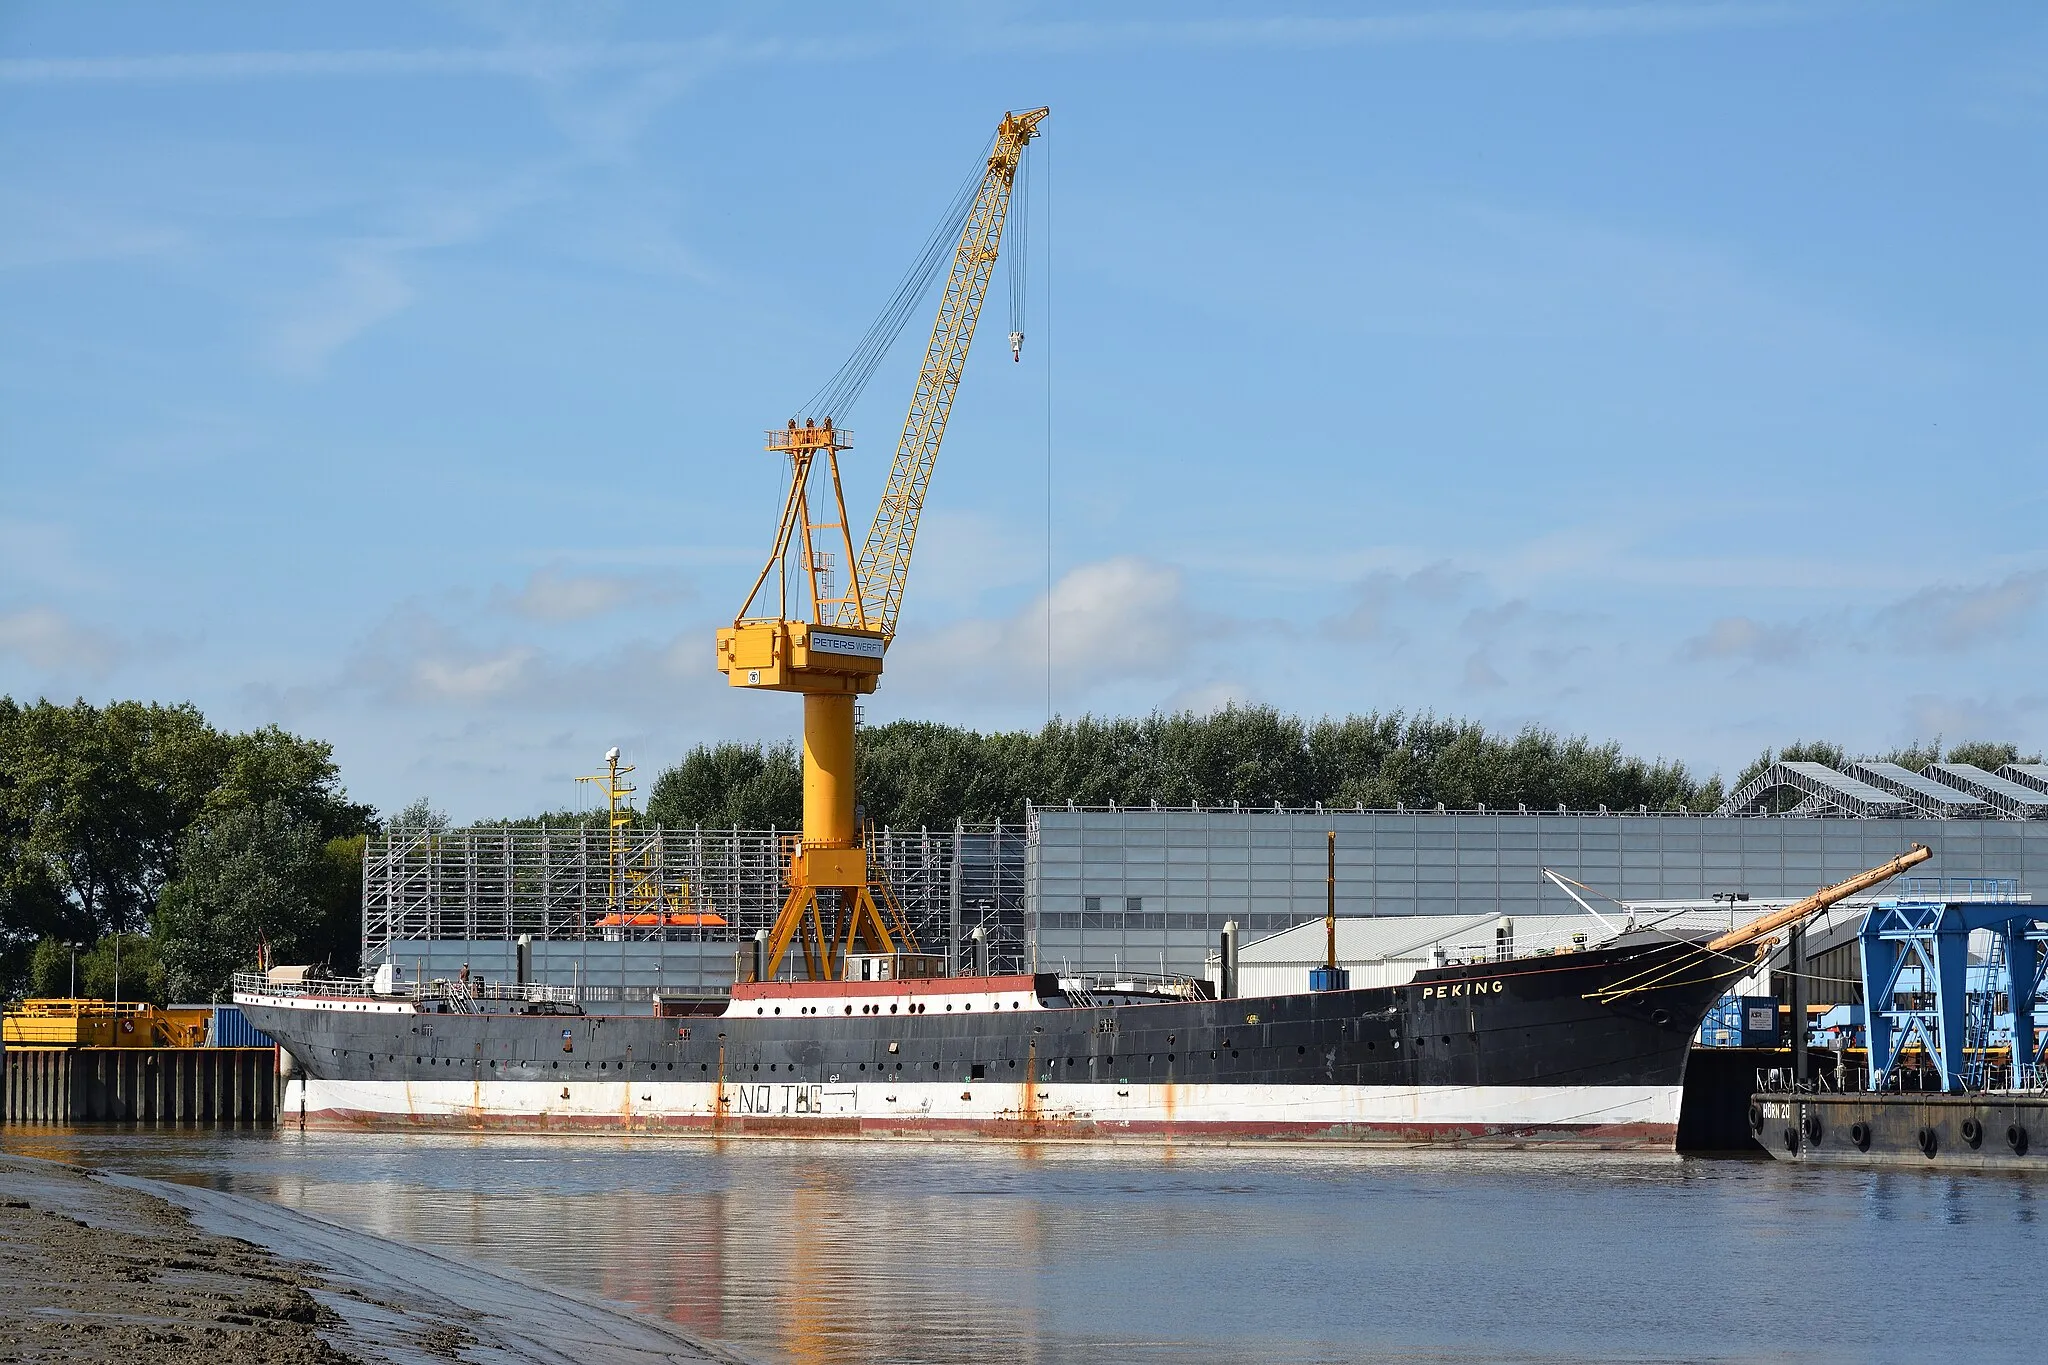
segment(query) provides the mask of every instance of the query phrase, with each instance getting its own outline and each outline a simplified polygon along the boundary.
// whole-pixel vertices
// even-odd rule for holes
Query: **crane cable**
[[[802,416],[821,421],[829,418],[837,426],[856,403],[890,348],[931,288],[963,230],[987,173],[989,156],[995,146],[992,135],[972,173],[963,182],[889,300],[848,359],[802,406]]]
[[[1014,179],[1007,231],[1009,238],[1006,249],[1010,298],[1010,325],[1008,338],[1014,361],[1021,361],[1021,346],[1025,333],[1028,297],[1027,285],[1028,245],[1030,220],[1028,143],[1019,153],[1017,170]]]

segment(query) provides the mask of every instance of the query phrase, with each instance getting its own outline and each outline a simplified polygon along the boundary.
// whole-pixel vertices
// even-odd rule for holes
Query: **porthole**
[[[865,1062],[859,1064],[859,1071],[865,1071]]]
[[[973,1007],[971,1002],[963,1005],[963,1009],[970,1012]]]
[[[845,1007],[845,1013],[850,1016],[853,1012],[853,1008],[850,1004]]]
[[[1441,1040],[1444,1045],[1449,1045],[1452,1040],[1450,1036],[1443,1036]]]
[[[757,1015],[765,1014],[765,1007],[757,1007]]]
[[[700,1063],[700,1072],[708,1072],[708,1063]]]
[[[946,1011],[950,1013],[953,1009],[953,1005],[949,1003],[946,1006]]]
[[[1305,1046],[1298,1046],[1297,1051],[1298,1055],[1305,1055],[1306,1051]]]
[[[898,1006],[892,1003],[889,1008],[889,1010],[892,1015],[898,1013]]]
[[[780,1007],[775,1007],[773,1011],[774,1014],[779,1016],[780,1012]]]

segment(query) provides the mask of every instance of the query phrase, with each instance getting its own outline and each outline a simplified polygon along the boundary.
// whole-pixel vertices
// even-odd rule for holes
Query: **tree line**
[[[1144,718],[1056,720],[1041,730],[984,734],[936,723],[905,721],[860,730],[857,736],[857,798],[867,821],[899,828],[950,827],[955,822],[1021,821],[1031,804],[1210,806],[1238,802],[1249,807],[1328,805],[1377,809],[1489,808],[1711,810],[1723,796],[1719,780],[1697,778],[1682,762],[1629,756],[1618,744],[1531,727],[1503,736],[1469,720],[1394,712],[1307,721],[1264,706],[1231,706],[1210,714],[1155,714]],[[696,747],[658,779],[650,794],[646,816],[661,824],[792,828],[801,818],[801,760],[794,745],[723,743]]]
[[[215,729],[191,704],[19,702],[0,696],[0,994],[116,996],[127,999],[204,1000],[223,996],[231,972],[253,966],[265,945],[277,961],[326,962],[353,971],[358,951],[362,850],[375,812],[346,798],[330,746],[270,726],[238,734]]]
[[[903,721],[857,731],[857,799],[867,822],[898,828],[949,828],[956,822],[1023,821],[1027,804],[1108,806],[1315,806],[1468,810],[1472,809],[1713,811],[1728,792],[1718,775],[1698,776],[1681,761],[1630,756],[1618,745],[1532,726],[1503,735],[1470,720],[1395,712],[1306,720],[1263,706],[1233,706],[1208,714],[1155,714],[1144,718],[1057,720],[1038,731],[984,733],[936,723]],[[801,757],[795,745],[728,742],[696,746],[653,784],[645,818],[671,826],[794,828],[802,819]],[[2014,743],[1977,741],[1944,748],[1938,740],[1872,755],[1919,771],[1935,761],[1968,762],[1990,769],[2024,759]],[[1776,761],[1819,761],[1838,768],[1855,756],[1838,743],[1802,741],[1763,753],[1740,773],[1737,787]]]

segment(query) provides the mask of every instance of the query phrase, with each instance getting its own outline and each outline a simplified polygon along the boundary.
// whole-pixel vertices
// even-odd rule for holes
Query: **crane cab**
[[[823,626],[799,620],[747,619],[717,632],[717,665],[731,686],[805,693],[867,694],[874,691],[883,668],[886,642],[880,631],[838,626]]]

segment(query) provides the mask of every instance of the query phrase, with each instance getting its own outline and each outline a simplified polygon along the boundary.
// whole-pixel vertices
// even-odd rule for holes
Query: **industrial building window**
[[[1099,913],[1101,908],[1101,896],[1084,896],[1084,912],[1091,913]]]
[[[1125,900],[1125,909],[1127,914],[1137,914],[1142,912],[1144,899],[1140,896],[1127,896]]]

